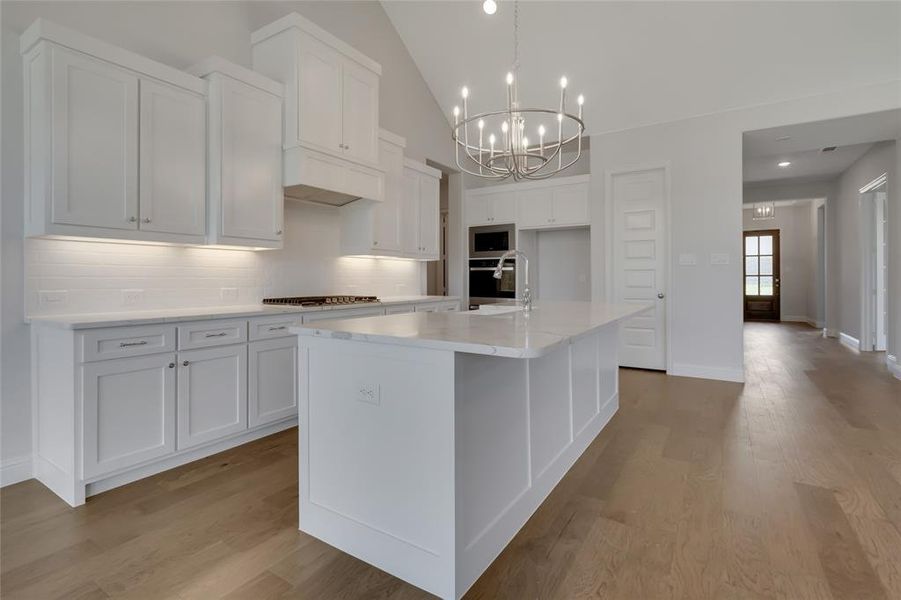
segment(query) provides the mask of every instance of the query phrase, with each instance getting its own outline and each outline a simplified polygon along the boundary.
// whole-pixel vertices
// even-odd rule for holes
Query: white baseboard
[[[886,357],[886,364],[889,370],[897,379],[901,379],[901,363],[895,355],[887,354]]]
[[[735,382],[744,383],[744,373],[742,369],[718,367],[712,367],[679,363],[673,363],[667,373],[668,375],[708,379]]]
[[[850,335],[843,332],[839,332],[839,339],[841,344],[855,351],[860,352],[860,343],[858,339]]]
[[[795,316],[789,315],[787,316],[782,316],[781,319],[782,322],[794,322],[805,323],[815,328],[823,328],[824,326],[823,322],[818,322],[806,316]]]
[[[837,329],[824,328],[824,336],[826,337],[833,338],[837,338],[839,337],[839,333]]]
[[[31,455],[24,456],[0,461],[0,487],[3,487],[24,481],[33,477],[33,468]]]

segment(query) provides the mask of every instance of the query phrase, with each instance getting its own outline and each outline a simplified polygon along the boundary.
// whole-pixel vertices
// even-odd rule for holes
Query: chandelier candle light
[[[506,75],[507,95],[507,109],[480,113],[470,116],[468,104],[470,90],[464,86],[461,91],[462,103],[462,116],[459,105],[453,108],[454,125],[452,129],[457,166],[466,173],[487,179],[502,180],[512,176],[514,180],[538,180],[548,178],[570,167],[580,159],[585,126],[582,119],[584,96],[577,97],[578,115],[566,113],[566,94],[568,83],[566,76],[560,78],[560,100],[558,109],[521,107],[518,97],[517,89],[519,17],[517,0],[514,4],[514,57],[512,70]],[[527,117],[532,126],[537,125],[538,145],[531,144],[527,135]],[[556,119],[557,139],[546,140],[546,122],[552,126]],[[576,157],[564,163],[563,152],[571,143],[576,149]],[[499,126],[501,133],[500,141],[492,131],[487,137],[487,147],[485,143],[485,128],[495,129]],[[475,126],[477,130],[470,143],[470,126]]]

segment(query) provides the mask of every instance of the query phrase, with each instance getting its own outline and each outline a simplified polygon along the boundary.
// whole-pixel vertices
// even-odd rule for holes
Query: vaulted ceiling
[[[586,120],[589,134],[617,130],[898,79],[901,75],[901,2],[604,2],[526,1],[520,3],[520,99],[529,106],[557,106],[561,74],[569,78],[571,98],[580,92],[586,95]],[[472,111],[495,110],[505,103],[504,78],[512,62],[513,1],[499,0],[496,15],[485,15],[479,1],[383,0],[382,4],[446,115],[460,102],[460,87],[466,85],[471,89],[470,106]]]

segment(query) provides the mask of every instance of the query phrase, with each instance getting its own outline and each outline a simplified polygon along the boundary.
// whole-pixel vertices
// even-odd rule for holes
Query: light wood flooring
[[[901,599],[901,382],[889,377],[879,355],[857,355],[801,325],[751,324],[746,327],[747,383],[743,385],[674,377],[634,370],[621,371],[621,410],[498,559],[466,595],[473,599],[670,598]],[[34,481],[6,487],[0,495],[0,592],[3,599],[209,598],[416,599],[430,596],[296,530],[297,474],[296,429],[88,499],[86,506],[72,510]]]

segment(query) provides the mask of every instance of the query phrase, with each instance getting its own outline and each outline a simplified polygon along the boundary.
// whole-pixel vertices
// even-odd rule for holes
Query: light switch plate
[[[357,387],[357,399],[362,402],[378,406],[380,403],[380,388],[378,384],[370,383],[359,383]]]
[[[122,306],[136,306],[142,304],[144,299],[144,289],[122,289]]]
[[[239,293],[238,292],[238,288],[230,287],[224,287],[220,289],[220,296],[222,300],[227,302],[232,301],[237,301]]]
[[[66,304],[68,300],[68,294],[67,290],[41,290],[39,293],[39,304],[42,306],[61,306]]]
[[[726,265],[730,264],[730,255],[727,253],[710,253],[710,265]]]
[[[683,253],[679,255],[679,265],[684,266],[692,266],[697,265],[697,256],[692,253]]]

